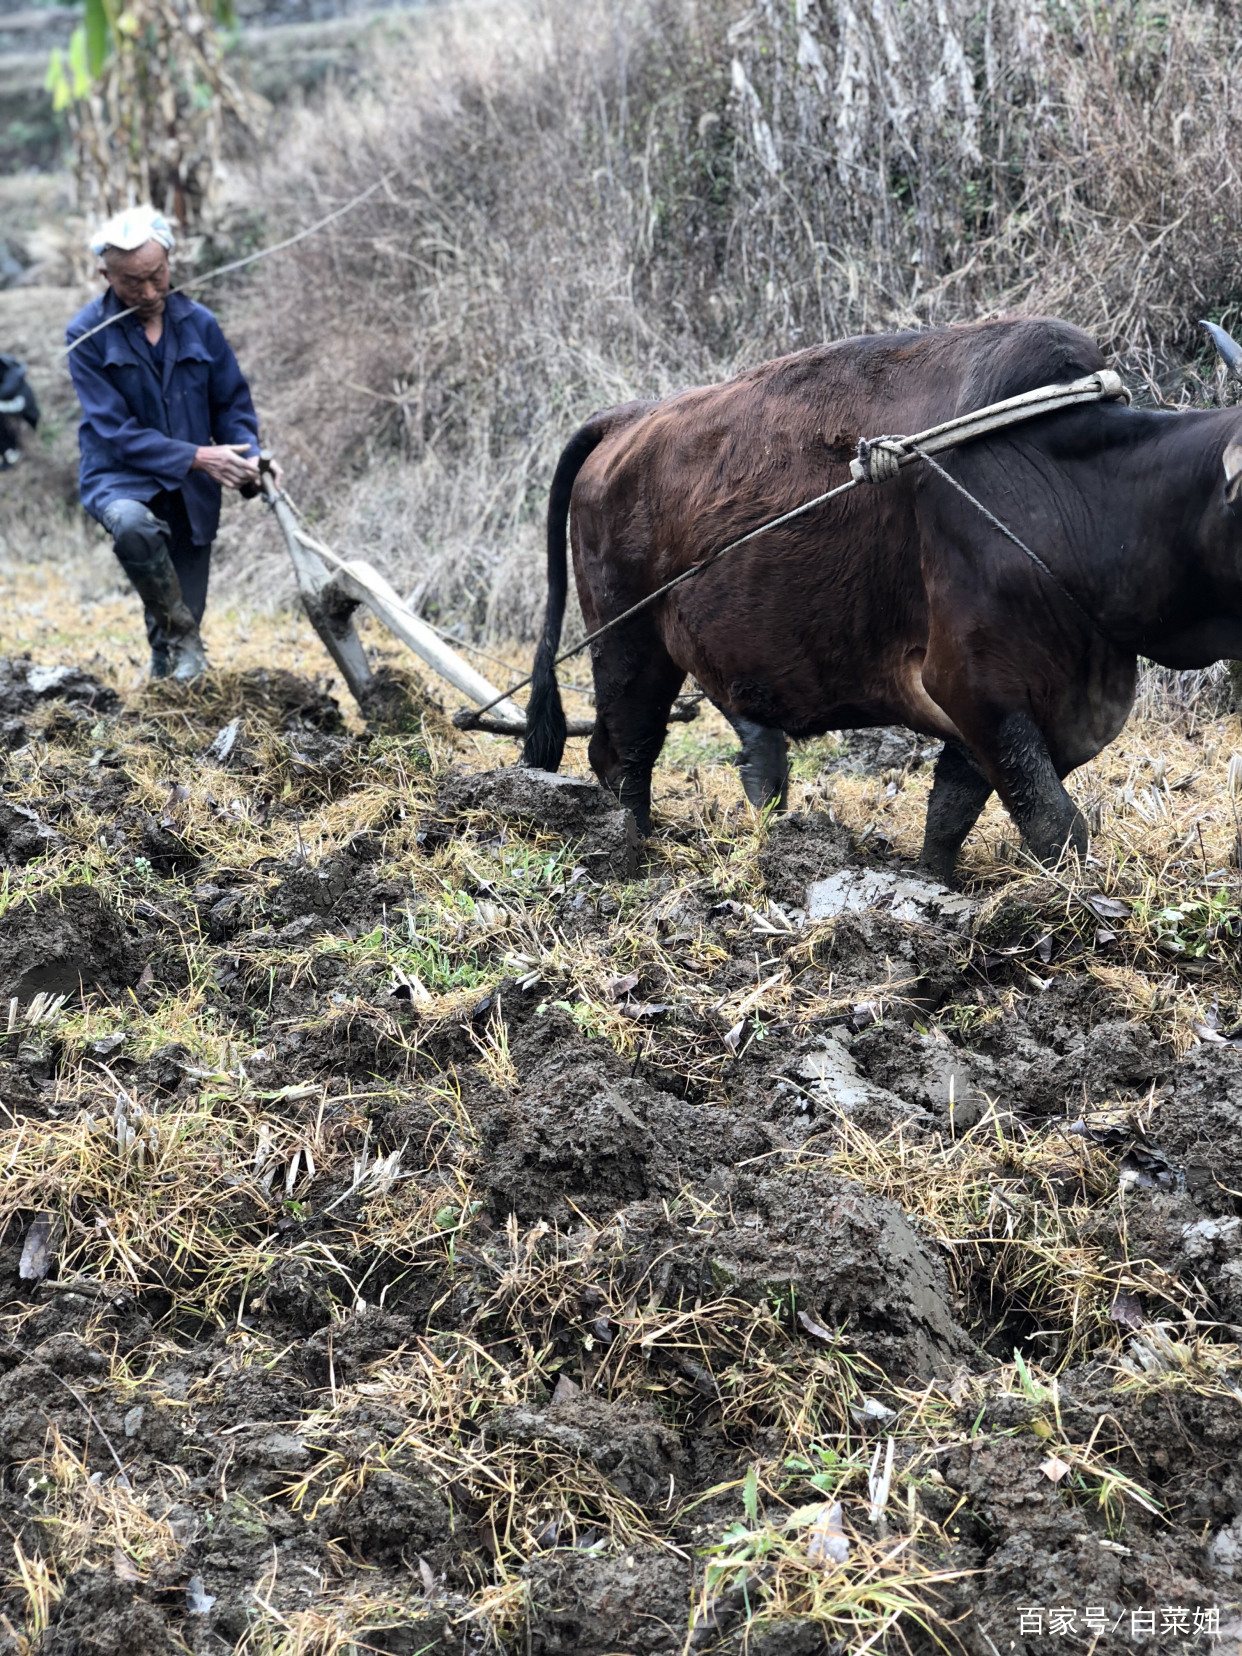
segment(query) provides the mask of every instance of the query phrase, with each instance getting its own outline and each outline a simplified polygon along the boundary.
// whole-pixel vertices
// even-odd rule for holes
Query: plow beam
[[[440,676],[481,707],[493,702],[492,715],[505,724],[525,728],[525,714],[515,703],[501,697],[501,692],[459,656],[419,617],[411,610],[379,572],[363,560],[343,560],[333,558],[337,566],[330,590],[339,594],[341,602],[365,603],[385,627],[416,653]]]
[[[479,706],[489,707],[489,713],[509,730],[525,731],[525,713],[442,641],[432,628],[412,611],[379,572],[363,560],[345,560],[304,532],[270,472],[260,461],[263,493],[275,516],[292,561],[299,592],[308,617],[364,713],[373,675],[352,620],[355,610],[364,603],[380,622],[442,677]]]

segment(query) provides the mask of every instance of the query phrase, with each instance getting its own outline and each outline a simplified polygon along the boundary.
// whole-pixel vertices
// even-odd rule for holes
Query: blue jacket
[[[218,527],[222,487],[202,472],[189,471],[198,446],[245,443],[258,453],[258,424],[248,385],[216,320],[208,310],[180,293],[170,293],[165,301],[162,382],[137,315],[125,316],[71,351],[67,364],[84,413],[79,432],[81,501],[97,520],[110,502],[123,497],[147,502],[161,491],[182,490],[195,545],[211,544]],[[110,289],[75,315],[65,331],[68,344],[122,308]]]

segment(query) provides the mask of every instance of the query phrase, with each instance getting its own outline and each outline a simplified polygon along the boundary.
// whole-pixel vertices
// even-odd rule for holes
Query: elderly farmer
[[[180,293],[170,292],[169,252],[175,241],[168,220],[148,206],[122,212],[104,224],[90,243],[109,290],[81,310],[66,329],[70,372],[84,411],[80,429],[80,495],[85,508],[112,534],[115,554],[144,603],[153,678],[193,679],[207,668],[199,628],[205,607],[211,546],[218,526],[222,485],[252,496],[258,489],[258,425],[248,385],[212,313]]]

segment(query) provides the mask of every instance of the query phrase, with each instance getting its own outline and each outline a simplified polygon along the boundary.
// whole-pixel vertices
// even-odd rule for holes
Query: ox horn
[[[1213,323],[1205,320],[1199,323],[1210,336],[1228,372],[1235,378],[1242,379],[1242,348],[1224,329]]]

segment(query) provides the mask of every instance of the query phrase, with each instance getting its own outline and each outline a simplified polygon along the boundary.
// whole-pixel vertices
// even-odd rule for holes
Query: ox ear
[[[1227,505],[1234,506],[1242,496],[1242,443],[1230,442],[1223,453],[1222,462],[1225,475],[1225,497]]]

